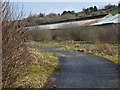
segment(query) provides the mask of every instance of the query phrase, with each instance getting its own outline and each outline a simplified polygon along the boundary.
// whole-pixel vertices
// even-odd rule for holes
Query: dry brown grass
[[[9,87],[13,88],[16,87],[16,83],[18,83],[19,79],[23,76],[24,76],[26,72],[27,71],[23,68],[27,66],[26,65],[30,64],[32,59],[34,59],[35,58],[31,57],[24,43],[26,39],[25,28],[26,23],[25,21],[23,22],[19,20],[22,16],[22,13],[19,14],[21,15],[15,16],[15,14],[14,9],[12,5],[14,5],[7,2],[2,2],[2,8],[1,6],[2,12],[2,78],[3,88],[11,88]],[[17,20],[15,21],[10,21],[12,20]]]
[[[113,24],[113,25],[97,26],[79,27],[81,26],[75,25],[65,25],[61,28],[63,29],[57,30],[50,30],[38,28],[30,31],[28,32],[32,39],[32,40],[37,41],[47,41],[51,40],[52,42],[52,40],[61,41],[66,41],[70,40],[79,41],[86,41],[94,43],[118,43],[118,35],[119,37],[118,32],[119,34],[118,29],[118,25],[120,24]]]
[[[39,42],[35,43],[40,47],[43,48],[47,47],[48,48],[56,48],[65,50],[69,50],[83,52],[90,54],[94,54],[108,59],[114,62],[115,63],[120,65],[119,58],[118,59],[119,55],[119,46],[116,44],[101,44],[99,43],[93,44],[89,42],[81,41],[60,41],[62,42],[54,41],[51,41],[47,42]],[[31,42],[31,44],[33,44],[36,42]]]

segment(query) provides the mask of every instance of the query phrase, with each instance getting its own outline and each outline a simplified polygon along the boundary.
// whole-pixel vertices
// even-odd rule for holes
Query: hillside
[[[115,15],[120,12],[120,8],[118,8],[109,12],[113,15]]]
[[[75,20],[79,18],[91,17],[96,16],[107,14],[112,13],[112,15],[116,15],[114,14],[118,13],[118,8],[120,8],[116,5],[107,5],[105,6],[103,7],[105,8],[99,9],[95,6],[86,8],[85,8],[81,11],[80,12],[70,11],[62,11],[64,12],[60,14],[54,13],[50,13],[47,15],[46,15],[42,13],[41,13],[37,15],[30,15],[27,19],[29,23],[29,26],[42,25],[52,23],[62,22],[66,21]]]

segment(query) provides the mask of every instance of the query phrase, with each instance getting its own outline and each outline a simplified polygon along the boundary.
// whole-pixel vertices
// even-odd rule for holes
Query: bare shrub
[[[118,43],[118,24],[114,24],[112,25],[98,26],[94,26],[82,27],[78,26],[74,27],[75,26],[71,27],[73,26],[68,27],[67,25],[67,28],[64,28],[60,31],[62,34],[61,38],[66,40],[67,39],[62,37],[69,37],[72,39],[70,40],[81,41],[90,41],[96,43]]]
[[[20,77],[21,79],[23,75],[24,75],[26,71],[25,72],[24,67],[28,64],[30,64],[31,57],[30,57],[28,52],[24,43],[26,40],[26,36],[25,29],[26,29],[25,27],[27,22],[26,21],[22,21],[20,20],[23,14],[22,13],[21,11],[20,15],[16,16],[16,12],[15,14],[14,9],[13,4],[12,4],[8,2],[2,2],[2,47],[3,45],[2,50],[2,76],[3,88],[11,88],[9,87],[13,88],[18,86],[19,85],[20,85],[18,81],[19,81]]]
[[[30,31],[32,32],[31,34],[34,39],[34,40],[38,40],[42,41],[47,40],[53,40],[62,41],[69,40],[80,41],[84,41],[96,43],[118,43],[118,24],[112,24],[111,26],[111,24],[100,26],[93,26],[81,27],[77,25],[70,24],[68,25],[69,24],[64,25],[61,27],[60,28],[62,29],[56,30],[39,30],[41,29],[35,30]]]
[[[37,41],[45,41],[52,40],[52,35],[50,30],[42,29],[38,28],[34,28],[33,30],[28,31],[28,33],[30,36],[32,40]]]

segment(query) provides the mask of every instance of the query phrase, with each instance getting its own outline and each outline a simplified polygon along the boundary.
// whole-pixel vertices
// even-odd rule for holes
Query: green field
[[[110,12],[113,16],[114,15],[118,14],[119,11],[120,13],[120,8],[119,8],[117,9],[116,9]]]

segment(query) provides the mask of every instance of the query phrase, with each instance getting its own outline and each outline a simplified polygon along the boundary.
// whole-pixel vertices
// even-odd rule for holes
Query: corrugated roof
[[[72,25],[83,26],[87,26],[92,25],[90,26],[97,25],[101,25],[115,23],[120,23],[120,14],[115,14],[117,15],[113,16],[110,14],[108,14],[108,15],[102,18],[96,19],[85,20],[79,21],[75,21],[67,22],[52,24],[44,25],[32,26],[28,28],[32,29],[37,27],[40,28],[53,29],[58,29],[62,28],[67,25]]]
[[[55,24],[42,25],[29,27],[31,29],[38,27],[38,28],[42,28],[51,29],[55,29],[64,28],[64,26],[69,25],[75,25],[73,26],[77,25],[75,26],[80,26],[86,23],[91,22],[97,20],[95,19],[90,19],[90,20],[76,21],[67,22]]]
[[[115,16],[109,16],[107,19],[106,17],[101,19],[100,22],[92,24],[90,25],[99,25],[112,23],[120,23],[120,14],[116,14]]]
[[[100,19],[97,19],[89,22],[87,22],[81,26],[90,26],[92,24],[96,23],[100,21]]]

